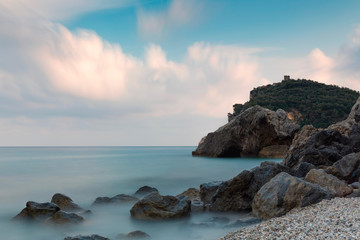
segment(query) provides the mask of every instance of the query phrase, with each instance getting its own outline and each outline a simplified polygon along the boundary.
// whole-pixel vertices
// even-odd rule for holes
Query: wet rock
[[[65,240],[110,240],[109,238],[103,237],[95,234],[93,235],[86,236],[80,235],[79,235],[72,237],[67,237],[63,239]]]
[[[155,193],[159,193],[158,189],[148,186],[145,186],[141,187],[133,194],[138,197],[142,197],[150,193],[157,192]]]
[[[311,169],[307,175],[306,174],[305,181],[307,181],[316,184],[327,189],[332,192],[332,194],[336,197],[343,197],[351,193],[352,193],[353,189],[350,187],[344,182],[340,180],[336,177],[332,175],[326,173],[324,170],[320,169]]]
[[[68,213],[60,210],[60,211],[57,212],[45,221],[48,223],[51,223],[60,225],[73,224],[79,224],[83,222],[84,220],[84,218],[74,213]]]
[[[136,219],[145,220],[155,220],[175,218],[187,216],[190,214],[191,206],[191,202],[189,198],[185,197],[162,196],[157,193],[152,193],[147,195],[133,206],[130,211],[132,217]]]
[[[148,239],[152,238],[146,233],[142,231],[137,230],[132,232],[131,232],[127,234],[118,234],[116,237],[116,239],[126,240],[127,239]]]
[[[217,190],[213,196],[210,203],[210,210],[215,211],[239,211],[244,210],[251,209],[251,205],[254,197],[257,192],[263,185],[269,181],[279,173],[284,172],[293,173],[291,169],[281,164],[273,162],[262,162],[260,166],[254,168],[250,171],[245,170],[231,180],[222,183]]]
[[[69,212],[75,212],[82,211],[83,209],[73,202],[73,200],[69,197],[60,193],[55,193],[57,194],[54,194],[51,200],[51,202],[55,204],[63,210]]]
[[[119,194],[115,196],[110,198],[108,197],[100,197],[96,198],[96,199],[93,203],[93,205],[110,204],[119,204],[124,203],[135,202],[139,200],[139,199],[133,196],[128,195],[124,194]]]
[[[303,207],[312,204],[317,203],[323,199],[329,199],[333,197],[331,192],[315,184],[310,183],[296,177],[294,177],[284,172],[277,175],[273,178],[260,189],[255,196],[252,205],[253,215],[261,219],[266,219],[283,215],[287,212],[296,207]]]
[[[189,188],[189,189],[178,195],[176,197],[186,196],[187,197],[191,200],[191,211],[196,212],[201,212],[205,210],[205,206],[203,202],[201,201],[200,196],[200,192],[198,189],[194,188]]]
[[[228,123],[214,132],[210,133],[201,140],[197,148],[193,153],[194,156],[227,157],[258,156],[260,150],[266,147],[274,145],[290,145],[294,135],[301,127],[286,117],[286,113],[281,109],[275,112],[259,106],[255,106],[246,110],[237,116]]]
[[[354,182],[358,180],[360,176],[360,153],[352,153],[345,156],[336,162],[330,167],[325,170],[329,173],[336,176],[337,177],[350,183]]]
[[[355,198],[360,197],[360,189],[354,189],[352,193],[344,197],[349,198]]]
[[[32,220],[38,221],[42,221],[48,218],[53,216],[54,214],[60,210],[60,208],[56,205],[52,203],[37,203],[32,201],[28,201],[26,204],[26,208],[23,209],[18,215],[13,218],[13,220],[29,220],[34,221]]]
[[[213,196],[214,196],[217,191],[219,187],[223,182],[221,181],[214,181],[212,182],[200,184],[200,198],[203,203],[204,201],[205,206],[209,206],[209,204],[211,204]]]

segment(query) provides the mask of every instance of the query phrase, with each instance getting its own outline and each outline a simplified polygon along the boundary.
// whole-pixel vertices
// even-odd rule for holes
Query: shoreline
[[[330,200],[322,200],[321,202],[301,208],[297,208],[293,209],[285,215],[280,217],[270,219],[249,227],[241,228],[234,232],[231,232],[218,240],[262,239],[347,239],[360,239],[360,198],[334,198]]]

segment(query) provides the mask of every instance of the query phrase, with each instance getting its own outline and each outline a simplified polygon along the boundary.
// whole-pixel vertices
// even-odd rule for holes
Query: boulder
[[[290,175],[284,172],[277,175],[262,187],[256,194],[252,203],[252,210],[254,215],[262,219],[266,219],[283,215],[287,212],[296,207],[302,207],[319,202],[323,199],[329,199],[333,197],[332,193],[326,189],[314,184],[305,181],[299,178]]]
[[[268,146],[261,149],[258,155],[261,158],[283,158],[286,154],[289,148],[289,146],[287,145],[270,145],[272,146]]]
[[[127,239],[150,239],[151,237],[146,233],[142,231],[136,230],[137,231],[130,232],[127,234],[118,234],[116,237],[116,239],[126,240]]]
[[[360,189],[360,182],[354,182],[350,185],[355,189]]]
[[[239,211],[244,210],[251,209],[251,205],[254,197],[257,191],[266,183],[280,172],[285,172],[292,173],[292,170],[285,166],[274,162],[262,162],[260,166],[254,168],[250,171],[246,170],[242,172],[231,180],[224,182],[220,184],[217,190],[212,197],[210,203],[210,210],[215,211]]]
[[[133,196],[128,195],[124,194],[119,194],[115,196],[110,198],[108,197],[100,197],[96,198],[96,199],[93,203],[93,205],[108,204],[119,204],[124,203],[135,202],[139,200],[139,199]]]
[[[73,202],[73,200],[69,197],[60,193],[55,193],[57,194],[54,194],[51,200],[51,202],[55,204],[63,210],[69,212],[74,212],[83,211],[83,209]]]
[[[188,197],[191,201],[191,211],[200,212],[204,211],[205,209],[205,207],[204,202],[201,201],[200,196],[200,192],[198,189],[194,188],[189,188],[189,189],[178,195],[175,197],[180,197],[184,196]]]
[[[254,106],[249,108],[237,116],[228,123],[214,132],[210,133],[201,140],[197,148],[192,154],[195,156],[222,157],[233,157],[254,156],[258,156],[260,150],[266,147],[274,145],[290,145],[294,135],[300,128],[296,123],[288,119],[285,112],[279,109],[279,110],[275,112],[259,106]]]
[[[352,193],[346,196],[346,198],[355,198],[360,197],[360,189],[354,189]]]
[[[56,212],[60,211],[60,208],[56,205],[52,203],[37,203],[32,201],[28,201],[26,204],[26,208],[23,209],[18,215],[13,218],[13,220],[21,220],[42,221],[48,218],[53,216]]]
[[[340,180],[336,177],[332,175],[328,174],[322,169],[313,169],[308,172],[304,180],[318,185],[327,189],[332,192],[332,194],[336,197],[343,197],[351,193],[352,193],[353,189],[350,187],[344,182]]]
[[[145,196],[144,198],[139,201],[131,208],[130,212],[132,217],[136,219],[145,220],[153,220],[168,219],[182,217],[190,215],[191,206],[191,202],[189,198],[185,197],[163,196],[155,192]]]
[[[86,236],[80,235],[79,235],[72,237],[67,237],[63,239],[65,240],[110,240],[109,238],[103,237],[95,234],[93,235]]]
[[[141,187],[133,194],[138,197],[142,197],[150,193],[157,192],[155,193],[159,193],[158,189],[148,186],[145,186]]]
[[[83,222],[84,220],[84,218],[74,213],[69,213],[59,210],[61,211],[57,211],[56,213],[46,220],[47,223],[51,223],[60,225],[71,224],[78,224]]]
[[[200,198],[203,203],[204,201],[205,206],[207,207],[211,204],[213,196],[214,196],[217,191],[219,187],[223,182],[221,181],[212,181],[212,182],[200,184]]]
[[[350,183],[358,181],[358,180],[360,176],[360,153],[352,153],[345,156],[333,164],[331,167],[327,168],[327,172],[337,177]]]
[[[294,172],[295,170],[294,176],[301,178],[304,178],[306,175],[311,169],[315,169],[316,168],[313,164],[305,162],[302,162],[300,163],[294,167]]]

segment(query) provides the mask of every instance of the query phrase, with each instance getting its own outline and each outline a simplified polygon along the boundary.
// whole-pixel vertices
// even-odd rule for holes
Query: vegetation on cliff
[[[252,106],[258,105],[275,111],[280,108],[288,112],[290,117],[296,120],[299,124],[304,125],[311,124],[316,127],[321,128],[325,128],[331,124],[346,119],[353,105],[359,96],[359,92],[346,88],[340,87],[333,85],[328,85],[310,80],[300,79],[297,80],[291,79],[289,80],[283,80],[282,82],[256,88],[250,92],[250,100],[243,104],[233,104],[234,113],[229,115],[229,121],[235,116]]]

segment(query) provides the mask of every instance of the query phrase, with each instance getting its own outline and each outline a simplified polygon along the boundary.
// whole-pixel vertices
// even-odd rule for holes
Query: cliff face
[[[269,152],[269,149],[273,149],[278,152],[280,148],[286,151],[288,146],[290,145],[295,133],[299,130],[300,126],[287,118],[286,112],[280,109],[275,112],[259,106],[255,106],[248,109],[237,116],[231,121],[214,132],[210,133],[200,141],[198,148],[192,154],[196,156],[223,157],[232,157],[257,156],[262,149],[267,148],[265,152]],[[272,146],[272,148],[267,147]]]

